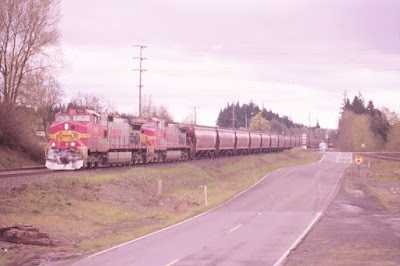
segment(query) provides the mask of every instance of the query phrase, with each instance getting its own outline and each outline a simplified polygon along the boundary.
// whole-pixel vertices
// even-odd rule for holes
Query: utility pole
[[[309,111],[309,122],[308,133],[308,137],[310,145],[311,146],[310,140],[311,138],[310,134],[311,136],[311,131],[310,120],[310,116],[311,116]]]
[[[138,84],[139,90],[139,117],[142,117],[142,111],[141,104],[142,106],[141,95],[141,90],[143,85],[141,83],[141,78],[142,72],[146,71],[148,70],[142,69],[142,61],[148,59],[142,57],[142,52],[143,48],[147,48],[147,46],[141,45],[133,45],[133,47],[139,47],[140,51],[140,53],[139,57],[135,57],[132,59],[139,59],[139,69],[135,69],[132,71],[139,71],[139,86]]]
[[[197,112],[197,107],[196,106],[192,107],[194,108],[194,125],[198,124],[197,123],[197,114],[196,110]]]
[[[232,122],[232,128],[235,128],[235,119],[236,121],[235,116],[235,105],[233,101],[232,108],[232,120],[231,118]]]

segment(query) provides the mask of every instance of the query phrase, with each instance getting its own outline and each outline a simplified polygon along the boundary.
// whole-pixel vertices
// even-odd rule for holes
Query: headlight
[[[71,142],[71,146],[74,147],[75,146],[75,142]]]
[[[68,131],[69,126],[68,128],[68,124],[65,124],[64,126],[66,131],[67,129]]]
[[[54,142],[50,145],[53,147],[57,146],[56,145],[56,143]]]

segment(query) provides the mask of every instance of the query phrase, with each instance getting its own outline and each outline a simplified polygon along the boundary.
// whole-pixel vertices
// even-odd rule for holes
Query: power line
[[[140,51],[140,53],[139,57],[135,57],[132,59],[139,59],[139,69],[133,69],[133,71],[139,71],[139,86],[138,84],[139,90],[139,117],[142,117],[142,109],[141,94],[141,90],[143,86],[141,83],[141,78],[142,72],[147,71],[146,69],[142,69],[142,61],[148,59],[143,57],[142,56],[142,52],[143,48],[147,48],[147,46],[141,45],[133,45],[133,47],[139,47]]]

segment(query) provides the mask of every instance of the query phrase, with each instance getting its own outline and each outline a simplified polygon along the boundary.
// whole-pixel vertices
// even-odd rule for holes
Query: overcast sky
[[[109,100],[119,112],[138,114],[138,73],[131,70],[138,67],[138,61],[131,58],[139,56],[139,49],[131,46],[138,43],[149,47],[143,50],[145,72],[142,76],[143,94],[150,95],[155,103],[166,106],[176,121],[182,121],[197,106],[197,124],[214,125],[220,109],[225,107],[228,102],[239,101],[241,105],[252,100],[257,104],[280,114],[291,117],[294,122],[307,124],[310,112],[312,126],[318,120],[322,127],[336,128],[345,89],[350,100],[361,91],[366,101],[372,99],[376,107],[386,106],[393,111],[400,112],[400,0],[331,0],[327,1],[283,0],[236,1],[232,0],[108,0],[62,0],[62,19],[61,23],[62,45],[66,66],[61,76],[61,82],[68,98],[80,92],[99,93]]]

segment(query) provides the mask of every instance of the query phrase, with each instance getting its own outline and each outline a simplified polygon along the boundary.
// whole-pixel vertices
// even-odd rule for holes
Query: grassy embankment
[[[3,168],[18,168],[24,166],[32,166],[40,164],[32,160],[29,156],[22,152],[12,149],[0,146],[0,169]],[[43,154],[44,152],[44,147],[43,149]]]
[[[100,174],[53,179],[49,181],[35,182],[26,186],[12,190],[0,190],[0,223],[10,224],[21,223],[34,225],[44,232],[49,233],[51,238],[60,241],[56,248],[30,246],[22,250],[17,248],[9,250],[7,253],[0,251],[0,261],[7,263],[31,261],[50,252],[55,256],[62,257],[76,256],[103,249],[119,243],[133,239],[173,224],[215,207],[259,180],[267,173],[277,168],[314,162],[320,158],[318,154],[300,149],[294,149],[285,152],[260,155],[195,161],[172,164],[163,164],[152,167],[136,167],[126,171],[112,174]],[[207,186],[209,207],[205,207],[203,186]],[[161,195],[157,195],[159,179],[163,184],[163,191]]]
[[[358,175],[358,170],[356,164],[351,167],[347,173],[346,178],[346,187],[351,188],[357,183],[361,182],[365,185],[367,194],[372,196],[390,213],[400,213],[400,207],[399,203],[400,199],[400,164],[397,162],[387,161],[365,157],[364,160],[360,167],[360,175]],[[370,167],[368,167],[368,162],[370,162]]]

